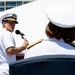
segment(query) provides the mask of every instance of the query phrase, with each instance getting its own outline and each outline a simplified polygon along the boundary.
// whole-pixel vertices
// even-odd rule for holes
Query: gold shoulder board
[[[41,39],[37,40],[36,42],[34,42],[26,47],[28,48],[26,49],[29,49],[35,45],[43,41],[43,39]]]
[[[68,43],[71,45],[74,47],[75,47],[75,43]]]

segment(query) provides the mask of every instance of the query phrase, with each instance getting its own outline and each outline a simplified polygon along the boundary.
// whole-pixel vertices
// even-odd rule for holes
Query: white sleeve
[[[7,32],[3,37],[3,41],[2,39],[4,47],[6,50],[8,47],[15,46],[15,41],[12,33],[11,32]]]

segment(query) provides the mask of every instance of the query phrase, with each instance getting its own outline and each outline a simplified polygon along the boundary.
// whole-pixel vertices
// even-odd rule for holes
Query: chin
[[[10,30],[8,31],[13,32],[15,30]]]

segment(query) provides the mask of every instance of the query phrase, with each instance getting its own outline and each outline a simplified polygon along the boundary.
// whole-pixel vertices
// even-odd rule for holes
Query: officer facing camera
[[[0,33],[0,75],[9,75],[9,63],[12,62],[16,61],[16,54],[17,54],[22,51],[26,49],[26,48],[29,44],[27,40],[26,42],[26,40],[24,37],[24,41],[22,45],[18,47],[16,47],[16,45],[14,37],[12,33],[14,30],[17,23],[18,25],[17,16],[18,15],[11,13],[10,13],[3,15],[1,18],[1,20],[3,28],[1,32]]]

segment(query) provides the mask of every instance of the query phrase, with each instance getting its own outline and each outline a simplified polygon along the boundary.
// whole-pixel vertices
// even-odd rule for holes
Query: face
[[[15,27],[15,24],[17,24],[13,21],[7,21],[2,23],[4,28],[10,31],[11,32],[13,32]]]

